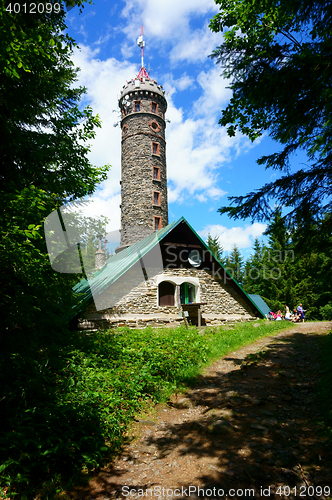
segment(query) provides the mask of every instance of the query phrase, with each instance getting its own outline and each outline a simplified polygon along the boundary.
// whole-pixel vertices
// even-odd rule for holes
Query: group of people
[[[284,315],[279,309],[276,313],[271,311],[270,311],[268,316],[267,314],[267,319],[279,321],[277,320],[285,320],[293,322],[304,322],[305,320],[305,314],[303,314],[307,311],[303,309],[302,304],[301,302],[298,307],[294,309],[292,313],[291,313],[289,308],[286,304],[285,307],[285,311]]]

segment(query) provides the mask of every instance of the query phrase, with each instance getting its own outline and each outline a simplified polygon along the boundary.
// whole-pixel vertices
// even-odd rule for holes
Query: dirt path
[[[142,497],[152,499],[169,497],[178,498],[223,498],[243,499],[252,498],[290,499],[295,498],[332,498],[331,460],[319,431],[320,412],[316,399],[315,386],[320,376],[318,358],[321,335],[332,329],[330,322],[300,324],[289,330],[263,339],[229,354],[209,367],[186,396],[175,397],[168,405],[158,407],[148,419],[140,420],[133,429],[133,439],[120,458],[109,468],[101,470],[92,480],[88,488],[72,494],[72,499],[89,500],[130,499]]]

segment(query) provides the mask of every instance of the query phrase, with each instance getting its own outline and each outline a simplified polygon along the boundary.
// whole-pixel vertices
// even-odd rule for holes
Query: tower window
[[[134,101],[134,108],[135,112],[139,112],[141,108],[141,101]]]
[[[156,231],[160,229],[161,229],[161,225],[162,221],[161,222],[161,217],[154,216],[154,230]]]
[[[158,180],[159,182],[160,178],[160,168],[154,166],[153,169],[153,180]]]
[[[161,128],[159,124],[156,120],[152,120],[149,124],[150,127],[152,131],[156,133],[160,131],[161,129]]]
[[[123,136],[127,134],[128,130],[128,126],[125,124],[124,126],[123,124],[122,133]]]
[[[157,155],[161,154],[160,153],[160,148],[159,150],[160,146],[159,143],[153,142],[152,143],[152,154]]]
[[[153,194],[153,204],[156,205],[160,205],[161,203],[161,196],[160,192],[154,191]]]
[[[152,113],[156,113],[157,115],[158,111],[158,104],[155,102],[151,102],[151,111]]]

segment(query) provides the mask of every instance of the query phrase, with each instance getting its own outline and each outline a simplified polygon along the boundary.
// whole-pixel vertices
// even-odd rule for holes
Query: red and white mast
[[[141,67],[139,72],[136,78],[142,80],[143,78],[150,79],[150,78],[145,68],[144,67],[144,52],[145,42],[143,38],[143,24],[141,27],[141,35],[137,40],[137,44],[140,48],[141,46]]]

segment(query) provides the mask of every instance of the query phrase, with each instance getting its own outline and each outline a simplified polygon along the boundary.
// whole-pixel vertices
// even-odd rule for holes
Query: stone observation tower
[[[121,242],[117,252],[138,241],[157,230],[168,225],[167,182],[166,168],[165,115],[167,104],[163,87],[149,77],[143,63],[143,49],[145,45],[142,26],[141,35],[137,41],[142,53],[141,68],[136,78],[123,86],[118,103],[121,111],[122,146],[121,155]]]

